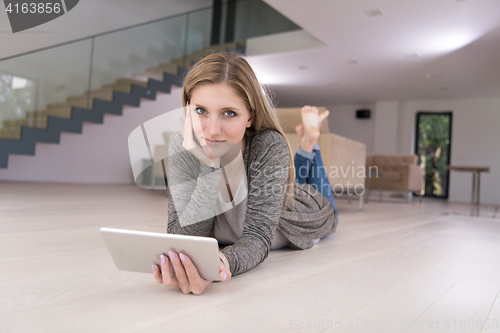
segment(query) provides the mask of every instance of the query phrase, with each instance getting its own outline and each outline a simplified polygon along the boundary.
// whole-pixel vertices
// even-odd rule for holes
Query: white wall
[[[398,123],[399,103],[398,101],[385,101],[383,102],[377,102],[373,116],[374,116],[374,130],[373,149],[373,153],[380,154],[395,154],[397,150]]]
[[[498,146],[500,139],[500,97],[495,98],[440,100],[416,101],[407,101],[400,104],[400,114],[404,119],[400,123],[400,146],[403,153],[413,153],[415,124],[415,114],[419,111],[452,111],[451,164],[465,166],[490,166],[490,173],[483,173],[481,177],[481,204],[500,204],[500,150]],[[455,202],[470,202],[472,182],[472,174],[452,171],[450,175],[449,200]]]
[[[176,88],[169,94],[157,95],[157,101],[142,101],[140,108],[125,107],[122,116],[106,115],[103,124],[84,123],[82,134],[66,133],[61,134],[60,144],[37,143],[35,156],[19,155],[9,155],[8,169],[0,169],[0,180],[19,181],[50,182],[129,184],[133,181],[128,149],[128,137],[132,130],[146,121],[171,110],[181,107],[181,88]]]
[[[330,132],[334,133],[365,144],[367,149],[367,153],[373,153],[374,149],[375,114],[376,104],[347,104],[345,105],[338,105],[326,106],[330,113],[328,119]],[[370,119],[356,119],[356,109],[369,109],[372,111],[372,115]]]
[[[399,101],[382,101],[371,104],[357,104],[335,105],[326,108],[330,110],[329,123],[329,127],[331,132],[365,144],[367,149],[367,154],[375,153],[380,154],[393,154],[397,153],[397,145],[399,113]],[[371,110],[371,117],[368,119],[356,119],[356,111],[360,109],[367,109]]]

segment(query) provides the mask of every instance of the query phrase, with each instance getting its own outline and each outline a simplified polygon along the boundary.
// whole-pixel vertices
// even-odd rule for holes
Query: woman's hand
[[[184,127],[184,136],[183,147],[194,155],[201,162],[209,166],[216,168],[220,168],[220,158],[211,158],[211,147],[207,143],[205,139],[201,123],[198,116],[193,117],[194,107],[188,104],[186,107],[186,115]],[[194,139],[195,135],[199,142],[203,146],[198,146]]]
[[[184,294],[192,293],[198,295],[202,293],[209,284],[213,282],[212,280],[206,280],[201,277],[200,276],[197,269],[191,260],[187,255],[170,251],[167,256],[161,255],[161,272],[157,264],[153,264],[153,274],[158,284],[163,284],[181,289]],[[230,280],[231,276],[231,273],[221,261],[220,280],[225,282]],[[175,272],[175,276],[172,276],[169,268],[169,261],[171,261]]]

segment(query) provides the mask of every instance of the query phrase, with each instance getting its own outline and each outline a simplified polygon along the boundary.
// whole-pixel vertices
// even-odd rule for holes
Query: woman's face
[[[246,106],[243,100],[230,85],[223,83],[217,84],[204,84],[197,87],[192,91],[190,103],[195,134],[199,142],[205,139],[213,157],[218,157],[233,146],[232,144],[239,146],[243,154],[244,150],[244,143],[243,139],[246,128],[251,126],[253,120],[253,116]],[[197,125],[200,125],[203,132],[203,138],[196,130]],[[221,142],[231,143],[228,145]]]

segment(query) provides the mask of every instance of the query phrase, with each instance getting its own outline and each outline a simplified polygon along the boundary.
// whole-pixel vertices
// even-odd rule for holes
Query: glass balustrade
[[[91,52],[91,40],[85,40],[67,44],[61,47],[52,48],[2,61],[0,61],[0,117],[2,125],[0,129],[0,138],[15,139],[20,139],[21,126],[45,128],[48,114],[64,118],[71,118],[70,107],[66,102],[67,98],[71,96],[83,94],[88,85],[89,73],[89,59]]]
[[[130,93],[130,83],[137,82],[123,79],[132,79],[139,75],[156,78],[162,80],[161,69],[156,71],[152,69],[177,59],[183,58],[186,40],[187,14],[165,20],[96,37],[94,41],[94,47],[91,78],[91,92],[101,92],[101,97],[97,93],[95,97],[100,97],[104,99],[109,99],[105,92],[118,91]]]
[[[99,35],[3,60],[0,59],[0,139],[21,140],[21,126],[46,128],[48,116],[71,119],[72,107],[92,109],[94,98],[111,101],[113,97],[113,91],[131,93],[131,84],[146,85],[148,77],[162,80],[164,71],[176,75],[179,67],[187,68],[207,54],[237,48],[238,44],[243,45],[248,38],[301,29],[261,0],[242,0],[226,3],[218,7],[211,7]]]

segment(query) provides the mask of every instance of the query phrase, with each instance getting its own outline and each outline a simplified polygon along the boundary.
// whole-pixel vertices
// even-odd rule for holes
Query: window
[[[6,74],[0,73],[0,127],[2,127],[3,120],[24,118],[27,111],[32,111],[34,110],[36,95],[36,86],[35,81],[29,79]]]

